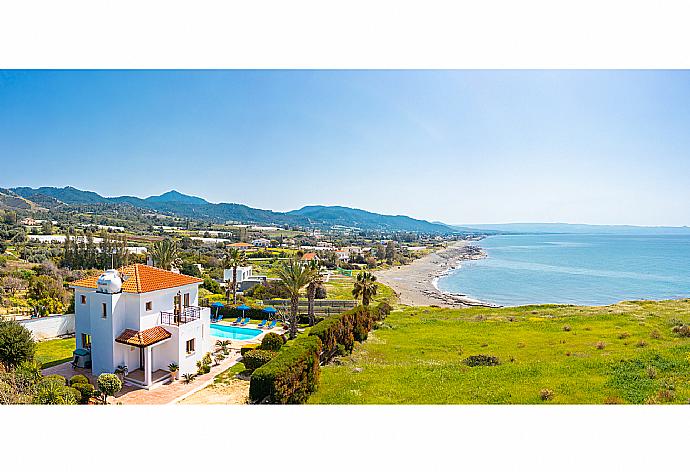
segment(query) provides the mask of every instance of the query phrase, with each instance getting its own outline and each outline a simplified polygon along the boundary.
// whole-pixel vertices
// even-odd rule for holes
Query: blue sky
[[[281,211],[312,204],[342,205],[451,223],[554,222],[603,224],[690,225],[690,72],[678,71],[6,71],[0,73],[0,187],[69,185],[107,195],[147,196],[174,189],[214,201],[236,202]]]

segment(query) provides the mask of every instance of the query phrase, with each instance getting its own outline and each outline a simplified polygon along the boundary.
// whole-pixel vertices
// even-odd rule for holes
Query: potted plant
[[[177,376],[179,369],[179,368],[178,364],[173,362],[168,365],[169,370],[171,374],[172,380],[177,380]]]

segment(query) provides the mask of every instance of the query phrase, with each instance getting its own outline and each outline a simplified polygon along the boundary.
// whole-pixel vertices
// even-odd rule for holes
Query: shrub
[[[476,355],[470,356],[463,361],[466,365],[470,367],[483,366],[495,366],[500,364],[499,359],[494,356],[479,354],[481,355]]]
[[[82,374],[78,374],[73,376],[69,379],[69,384],[70,386],[74,386],[76,384],[88,384],[89,382],[88,378]]]
[[[565,325],[564,327],[563,325],[563,331],[568,332],[572,331],[571,330],[571,327],[569,325]]]
[[[322,355],[322,361],[326,362],[338,354],[337,349],[338,344],[344,346],[347,352],[351,352],[354,346],[355,341],[362,341],[366,339],[370,330],[372,329],[374,321],[371,314],[373,307],[360,306],[340,314],[331,316],[312,327],[309,335],[318,337],[321,341],[323,345]]]
[[[97,382],[98,388],[102,394],[104,402],[107,402],[107,397],[115,394],[121,390],[122,386],[122,382],[118,376],[114,374],[107,373],[103,373],[97,378]]]
[[[659,339],[661,338],[661,334],[658,330],[654,329],[650,334],[650,337],[653,339]]]
[[[618,335],[618,339],[625,339],[629,337],[630,337],[630,333],[626,332],[623,332]]]
[[[646,372],[649,379],[655,379],[657,376],[658,375],[656,367],[650,366],[648,368],[647,366]]]
[[[45,381],[57,382],[59,384],[63,386],[67,386],[67,382],[66,378],[60,375],[56,374],[46,376],[42,379]]]
[[[641,348],[647,346],[648,343],[644,340],[641,340],[636,343],[636,346]]]
[[[602,341],[598,341],[595,346],[597,350],[602,350],[606,347],[606,343]]]
[[[624,402],[623,401],[620,397],[616,396],[609,396],[604,400],[604,404],[621,404]]]
[[[681,337],[690,337],[690,325],[686,325],[682,325],[674,326],[672,330],[673,332],[674,333]]]
[[[243,359],[243,363],[248,370],[252,371],[257,369],[267,363],[271,360],[276,356],[276,351],[259,349],[258,349],[247,352]]]
[[[553,391],[549,389],[544,388],[540,390],[540,397],[542,401],[548,401],[553,399],[554,393]]]
[[[294,343],[280,350],[272,360],[254,371],[250,379],[249,399],[255,403],[260,402],[284,404],[290,403],[294,404],[306,402],[310,394],[317,389],[320,375],[319,358],[322,348],[322,343],[320,338],[316,336],[309,336],[297,339]]]
[[[263,338],[259,349],[263,350],[274,351],[279,351],[283,345],[284,341],[282,337],[276,333],[272,332],[268,332]]]
[[[248,352],[252,350],[256,349],[261,345],[257,344],[246,344],[240,348],[240,354],[243,356]]]
[[[389,315],[392,310],[391,305],[386,302],[380,302],[376,307],[371,310],[374,321],[382,321]]]
[[[72,385],[72,388],[77,390],[80,394],[80,398],[79,403],[83,404],[87,404],[89,399],[95,395],[96,389],[92,384],[88,383],[77,383]]]
[[[81,403],[82,401],[82,396],[80,390],[73,387],[65,387],[67,390],[67,394],[72,396],[74,399],[75,403]]]
[[[13,321],[2,321],[0,324],[0,362],[7,367],[15,367],[23,362],[32,360],[36,349],[36,344],[29,330],[17,322]]]
[[[182,375],[185,384],[189,384],[190,383],[195,379],[196,375],[191,373],[186,373]]]

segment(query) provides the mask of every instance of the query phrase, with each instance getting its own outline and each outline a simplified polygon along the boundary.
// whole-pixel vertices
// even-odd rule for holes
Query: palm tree
[[[176,242],[171,239],[164,239],[154,243],[151,249],[151,255],[154,262],[154,266],[166,270],[170,270],[178,258],[178,250]]]
[[[233,304],[236,304],[237,278],[237,268],[246,264],[247,260],[244,252],[239,250],[236,248],[231,248],[227,253],[225,257],[225,268],[232,268],[232,286]],[[230,299],[230,290],[226,290],[228,303]]]
[[[318,261],[311,261],[307,266],[310,271],[310,277],[309,282],[307,285],[308,311],[309,325],[313,326],[315,321],[314,304],[317,289],[322,286],[323,280]]]
[[[362,298],[362,303],[364,306],[368,306],[372,298],[376,295],[377,291],[376,277],[370,272],[362,271],[357,276],[352,293],[355,299]]]
[[[290,294],[290,310],[288,322],[289,328],[290,339],[294,339],[297,333],[298,317],[298,307],[300,290],[310,282],[311,278],[311,270],[306,266],[302,264],[296,259],[292,259],[279,267],[277,271],[277,275],[287,290]]]

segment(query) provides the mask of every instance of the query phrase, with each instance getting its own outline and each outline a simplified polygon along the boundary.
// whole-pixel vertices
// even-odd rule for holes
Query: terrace
[[[201,312],[201,308],[196,306],[191,306],[187,307],[184,307],[180,313],[161,311],[161,324],[174,325],[178,326],[184,324],[200,319]]]

